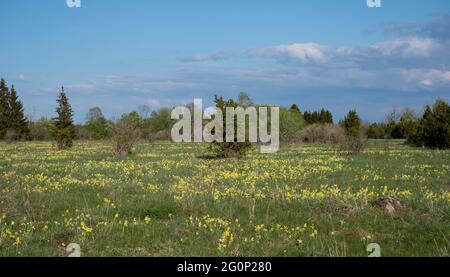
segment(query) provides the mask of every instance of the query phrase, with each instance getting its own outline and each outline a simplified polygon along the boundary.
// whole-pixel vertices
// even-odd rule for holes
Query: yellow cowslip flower
[[[19,237],[16,237],[14,242],[13,245],[15,246],[19,246],[21,243],[21,241]]]

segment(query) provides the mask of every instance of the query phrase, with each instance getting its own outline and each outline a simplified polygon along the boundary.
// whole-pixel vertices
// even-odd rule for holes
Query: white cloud
[[[408,37],[404,38],[399,38],[379,43],[372,46],[375,50],[380,52],[382,55],[389,56],[414,57],[424,57],[432,55],[436,50],[440,49],[441,46],[439,42],[435,40],[430,38],[414,37]]]
[[[281,45],[277,46],[259,49],[255,49],[249,50],[250,56],[263,57],[267,57],[274,58],[282,62],[288,62],[291,60],[305,64],[312,63],[325,63],[328,59],[327,55],[328,47],[324,46],[314,43],[297,43],[295,44]]]

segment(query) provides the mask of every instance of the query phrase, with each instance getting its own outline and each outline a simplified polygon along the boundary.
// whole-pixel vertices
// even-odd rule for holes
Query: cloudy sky
[[[114,117],[143,105],[156,109],[189,102],[196,98],[202,98],[207,105],[212,103],[214,93],[235,98],[241,90],[247,92],[256,102],[289,106],[294,102],[303,110],[325,107],[331,110],[339,120],[349,109],[356,108],[363,118],[370,121],[382,120],[389,109],[408,106],[421,111],[424,105],[433,103],[438,97],[450,101],[450,0],[382,0],[382,8],[368,8],[365,0],[245,0],[127,0],[81,0],[82,8],[68,8],[65,0],[0,0],[0,75],[10,84],[14,84],[25,105],[27,113],[35,118],[54,115],[55,101],[59,87],[64,85],[73,105],[77,122],[82,122],[89,107],[100,106],[107,117]]]

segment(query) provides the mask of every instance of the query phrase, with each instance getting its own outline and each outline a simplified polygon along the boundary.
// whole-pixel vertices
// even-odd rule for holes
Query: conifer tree
[[[52,135],[56,141],[58,149],[67,149],[72,147],[75,136],[75,128],[73,122],[73,112],[71,106],[67,97],[64,91],[64,87],[62,87],[59,96],[57,100],[58,106],[56,110],[58,116],[55,118],[53,118],[53,122]]]
[[[290,108],[291,111],[294,111],[300,114],[301,114],[301,112],[299,108],[296,104],[293,104]]]
[[[344,128],[346,132],[347,135],[351,137],[358,137],[360,133],[361,121],[356,111],[354,110],[350,110],[343,122]]]
[[[8,118],[9,122],[8,131],[13,131],[11,139],[28,139],[30,132],[28,122],[24,114],[24,110],[22,102],[19,100],[16,92],[14,86],[12,86],[10,91],[9,100],[9,111]]]
[[[3,77],[0,81],[0,139],[3,139],[9,127],[9,118],[8,120],[10,108],[9,107],[9,99],[10,95],[9,90]]]
[[[246,155],[248,151],[252,148],[252,144],[249,142],[248,138],[243,142],[238,142],[236,134],[237,134],[237,119],[235,118],[233,119],[234,125],[234,142],[226,142],[227,130],[227,122],[226,107],[238,108],[238,104],[231,99],[225,100],[221,97],[215,96],[215,100],[216,108],[222,111],[224,115],[223,120],[223,141],[221,142],[215,141],[209,144],[209,149],[216,154],[219,158],[228,158],[232,157],[239,158]]]

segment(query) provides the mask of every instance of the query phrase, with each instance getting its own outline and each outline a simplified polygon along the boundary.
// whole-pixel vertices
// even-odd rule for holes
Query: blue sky
[[[339,120],[349,109],[356,108],[364,119],[372,121],[382,120],[389,109],[409,106],[420,111],[425,104],[431,104],[437,98],[450,99],[450,0],[382,0],[382,8],[368,8],[365,0],[248,0],[244,1],[232,0],[81,0],[82,8],[68,8],[65,0],[0,0],[0,27],[0,76],[15,86],[26,108],[26,113],[35,118],[54,115],[55,101],[60,86],[64,85],[73,105],[76,122],[82,122],[89,107],[100,106],[107,117],[117,117],[144,104],[154,109],[190,102],[194,98],[203,98],[206,104],[211,104],[214,93],[235,98],[241,90],[247,92],[256,102],[289,106],[295,102],[303,110],[325,107],[331,110]]]

